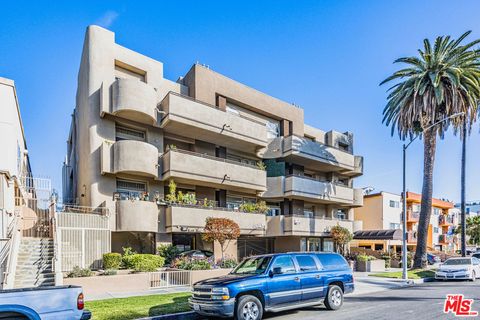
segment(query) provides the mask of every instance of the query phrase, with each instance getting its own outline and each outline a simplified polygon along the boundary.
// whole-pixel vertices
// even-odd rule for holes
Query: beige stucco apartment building
[[[364,233],[370,230],[390,230],[402,228],[402,199],[401,195],[382,191],[382,192],[366,195],[364,197],[364,206],[355,209],[355,219],[362,222]],[[453,207],[453,203],[444,200],[432,198],[432,212],[430,220],[427,238],[427,245],[429,250],[449,252],[456,250],[457,246],[457,237],[453,235],[452,228],[458,224],[458,211]],[[421,200],[421,195],[411,192],[407,192],[407,245],[409,250],[414,250],[417,242],[417,226],[419,219]],[[401,241],[397,240],[377,239],[369,239],[356,240],[351,244],[354,246],[362,247],[374,250],[393,251],[401,251]]]
[[[353,208],[363,204],[363,190],[354,188],[353,180],[363,172],[363,158],[354,154],[353,136],[350,132],[325,131],[306,125],[302,109],[249,87],[196,63],[184,76],[173,82],[164,78],[162,63],[118,45],[113,32],[91,25],[86,33],[78,78],[76,105],[73,115],[64,169],[63,202],[108,209],[112,234],[112,251],[119,251],[126,245],[145,252],[154,251],[158,243],[172,243],[182,250],[197,248],[218,251],[213,245],[202,241],[201,234],[207,217],[225,217],[236,221],[241,229],[241,239],[229,245],[228,254],[240,258],[249,254],[294,250],[331,250],[333,246],[329,236],[329,227],[339,224],[354,231]],[[266,201],[269,208],[268,213],[247,212],[242,204]],[[168,197],[171,181],[175,183],[176,202]]]

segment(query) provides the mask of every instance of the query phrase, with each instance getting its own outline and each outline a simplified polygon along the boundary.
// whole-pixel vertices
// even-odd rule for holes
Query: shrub
[[[165,259],[159,256],[151,254],[136,254],[124,257],[124,263],[127,269],[132,269],[136,272],[149,272],[154,271],[164,265]]]
[[[237,261],[234,259],[225,259],[221,262],[220,267],[223,268],[235,268],[237,265]]]
[[[192,259],[188,257],[181,257],[174,260],[173,265],[176,268],[184,270],[208,270],[212,268],[212,262],[207,259]]]
[[[243,203],[239,206],[239,210],[243,212],[250,213],[256,212],[259,213],[263,213],[263,214],[267,213],[270,208],[267,206],[265,201],[259,201],[255,203],[253,203],[247,202]]]
[[[164,244],[166,245],[161,245],[157,248],[158,252],[159,255],[165,259],[165,264],[169,266],[179,253],[179,251],[177,247],[172,245],[173,244]]]
[[[115,269],[106,269],[106,271],[105,269],[101,275],[106,276],[117,275],[117,270]]]
[[[93,272],[88,268],[80,268],[79,266],[75,266],[72,271],[67,274],[68,279],[69,278],[84,277],[88,277],[93,275]]]
[[[122,247],[123,252],[122,261],[123,267],[127,268],[131,268],[130,264],[129,266],[129,261],[130,257],[136,254],[138,254],[130,247]]]
[[[114,269],[118,270],[119,269],[122,262],[122,258],[121,254],[117,253],[107,253],[103,255],[103,265],[104,269]]]
[[[377,259],[373,256],[368,255],[364,254],[361,254],[357,256],[357,261],[360,262],[365,262],[375,260]]]

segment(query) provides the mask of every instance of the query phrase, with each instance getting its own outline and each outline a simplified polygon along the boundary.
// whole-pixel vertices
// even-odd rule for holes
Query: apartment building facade
[[[355,219],[362,221],[364,230],[385,230],[402,229],[402,211],[403,205],[401,195],[387,192],[381,192],[364,196],[364,206],[359,208],[355,209]],[[457,238],[453,233],[453,229],[458,223],[458,210],[454,208],[453,203],[444,200],[432,198],[432,212],[429,225],[427,240],[427,246],[430,250],[434,250],[446,252],[451,252],[457,249]],[[418,224],[420,212],[421,200],[421,195],[413,192],[407,192],[407,245],[409,250],[415,250],[417,241]],[[374,250],[395,251],[401,251],[401,241],[397,240],[382,240],[364,239],[355,241],[353,245]]]
[[[201,235],[207,217],[225,217],[237,222],[241,230],[241,238],[229,245],[227,255],[238,259],[252,254],[293,250],[331,250],[333,246],[328,229],[338,224],[354,230],[353,208],[363,204],[363,190],[354,188],[353,179],[363,173],[363,158],[353,154],[353,134],[333,131],[325,132],[305,124],[303,110],[249,87],[196,63],[185,75],[174,82],[163,77],[163,64],[116,44],[114,33],[96,26],[89,26],[86,33],[79,74],[77,94],[63,171],[63,201],[83,206],[108,208],[112,238],[112,251],[121,251],[122,247],[130,246],[138,251],[153,252],[159,243],[172,243],[181,250],[200,249],[218,251],[217,245],[203,242]],[[268,207],[268,213],[258,208],[262,200]]]

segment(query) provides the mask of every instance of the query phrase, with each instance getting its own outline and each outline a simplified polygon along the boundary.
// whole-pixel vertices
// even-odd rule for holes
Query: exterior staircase
[[[53,239],[47,238],[36,238],[22,237],[18,253],[18,258],[15,273],[14,288],[53,286],[55,285],[55,273],[53,272],[52,263],[54,256],[54,246]]]

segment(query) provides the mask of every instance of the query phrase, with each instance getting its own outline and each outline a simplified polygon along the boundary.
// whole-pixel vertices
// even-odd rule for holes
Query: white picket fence
[[[154,272],[150,273],[150,289],[159,289],[175,287],[187,286],[191,286],[191,271],[185,270],[180,271],[164,271]]]

